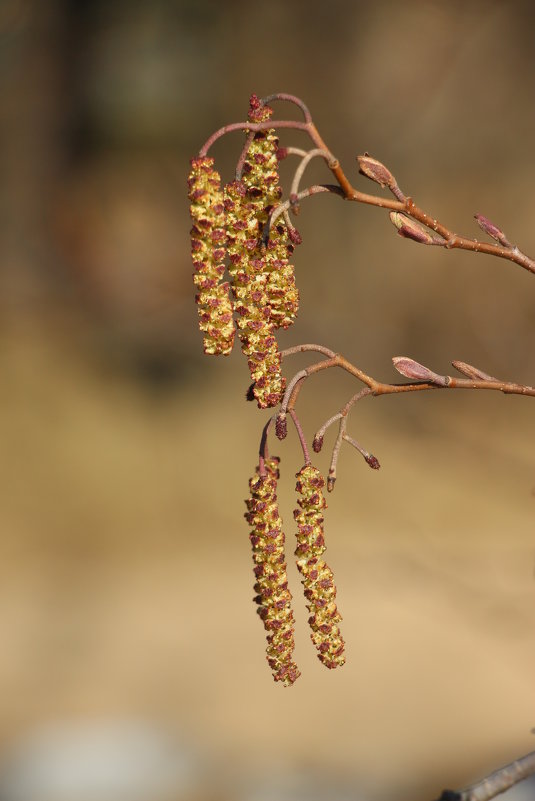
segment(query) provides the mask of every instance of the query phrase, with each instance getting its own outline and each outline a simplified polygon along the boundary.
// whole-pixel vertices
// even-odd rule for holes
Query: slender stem
[[[264,235],[264,239],[268,238],[270,228],[272,228],[279,216],[296,204],[296,202],[319,193],[328,193],[342,195],[341,189],[335,185],[323,184],[325,185],[313,185],[295,195],[290,199],[279,204],[275,207],[268,221]]]
[[[320,353],[331,358],[335,356],[335,352],[325,346],[311,343],[312,344],[303,344],[290,347],[281,351],[281,358],[282,358],[299,353],[312,351]]]
[[[287,93],[276,93],[269,95],[261,100],[262,104],[265,105],[275,100],[287,101],[292,103],[300,108],[303,114],[306,123],[312,123],[312,118],[309,110],[305,103],[301,99],[294,95]]]
[[[336,161],[329,151],[320,148],[316,148],[307,152],[298,166],[294,174],[290,191],[290,196],[297,196],[299,191],[299,185],[308,164],[315,158],[321,157],[331,169],[333,163]]]
[[[438,801],[489,801],[518,783],[535,774],[535,751],[499,769],[480,781],[460,791],[445,790]]]
[[[333,448],[327,481],[327,489],[329,493],[333,491],[337,475],[337,463],[342,444],[345,434],[347,423],[347,417],[340,415],[339,431]]]
[[[287,410],[294,423],[298,436],[302,449],[305,462],[306,465],[310,465],[311,461],[305,436],[301,426],[300,422],[294,409]]]
[[[243,147],[239,158],[237,164],[235,174],[236,181],[240,181],[242,177],[243,169],[246,158],[250,148],[255,136],[255,131],[249,131],[246,137],[246,140]]]
[[[222,127],[212,134],[199,151],[199,156],[206,156],[211,146],[220,138],[228,133],[236,131],[250,131],[255,132],[265,130],[271,128],[287,128],[309,132],[310,127],[309,123],[290,120],[270,120],[258,123],[244,122],[233,123]]]

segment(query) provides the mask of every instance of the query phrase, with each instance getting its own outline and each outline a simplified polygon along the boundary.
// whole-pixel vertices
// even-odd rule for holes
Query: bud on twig
[[[377,458],[372,454],[368,454],[365,458],[366,461],[369,466],[373,469],[378,469],[380,468],[380,464]]]
[[[323,440],[324,440],[323,436],[318,436],[318,434],[316,434],[313,440],[312,445],[314,452],[319,453],[321,450],[323,446]]]
[[[500,229],[486,217],[480,214],[475,214],[474,217],[482,230],[505,247],[512,247],[511,243],[507,239],[503,231]]]
[[[447,377],[435,373],[428,368],[409,357],[392,357],[393,367],[402,375],[413,380],[422,381],[434,384],[438,386],[447,386],[448,382]]]
[[[465,376],[474,380],[493,381],[497,381],[499,380],[477,368],[465,362],[454,360],[452,362],[452,366]]]
[[[402,213],[393,211],[389,215],[391,221],[398,230],[398,234],[403,237],[407,238],[422,244],[430,245],[435,244],[435,240],[432,234],[426,228]]]
[[[366,177],[374,181],[384,188],[385,186],[391,189],[397,186],[397,182],[392,174],[385,165],[365,152],[366,154],[357,156],[357,160],[359,165],[359,172]]]

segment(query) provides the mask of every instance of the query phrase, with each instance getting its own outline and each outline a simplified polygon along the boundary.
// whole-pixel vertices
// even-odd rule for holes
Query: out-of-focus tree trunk
[[[45,290],[53,270],[52,248],[49,233],[49,211],[58,172],[61,168],[61,133],[64,119],[63,46],[65,31],[62,0],[3,0],[0,4],[0,173],[0,302],[5,311],[14,305],[18,308],[33,304]]]

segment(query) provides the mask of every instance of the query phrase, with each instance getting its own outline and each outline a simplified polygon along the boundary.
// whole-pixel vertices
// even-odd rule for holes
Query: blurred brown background
[[[251,601],[253,579],[243,502],[265,416],[242,399],[249,379],[241,353],[220,361],[203,358],[191,283],[185,182],[189,159],[216,127],[245,118],[249,93],[293,92],[305,99],[324,138],[359,187],[372,187],[357,175],[354,156],[367,150],[390,166],[404,191],[457,232],[479,237],[472,214],[485,213],[528,253],[535,253],[534,207],[535,58],[531,4],[518,2],[236,2],[149,0],[0,0],[0,375],[0,743],[6,767],[0,775],[1,799],[63,797],[57,787],[67,763],[86,792],[69,798],[110,798],[83,776],[100,774],[99,746],[121,776],[121,760],[162,777],[166,737],[182,742],[186,779],[176,778],[124,798],[413,799],[434,797],[443,786],[461,786],[534,747],[533,672],[535,663],[533,403],[526,398],[444,392],[363,403],[350,420],[350,432],[379,457],[383,469],[371,472],[354,452],[342,452],[337,490],[330,498],[326,531],[329,559],[337,580],[349,662],[340,672],[326,673],[312,653],[298,578],[292,573],[297,623],[297,659],[304,674],[291,690],[273,684],[264,657],[265,637]],[[483,256],[429,249],[399,239],[382,211],[321,196],[304,203],[298,224],[305,243],[294,255],[302,301],[299,322],[281,337],[281,345],[318,341],[343,352],[370,374],[396,381],[389,358],[405,353],[445,373],[453,357],[473,363],[495,376],[534,383],[535,279],[513,264]],[[347,376],[320,375],[302,393],[302,421],[309,435],[356,390]],[[282,445],[282,514],[291,521],[293,476],[302,463],[293,435]],[[230,178],[243,138],[236,133],[213,148],[225,178]],[[309,182],[331,180],[322,166],[311,165]],[[305,144],[303,136],[286,132],[281,143]],[[294,112],[279,103],[278,118]],[[328,447],[317,465],[328,467]]]

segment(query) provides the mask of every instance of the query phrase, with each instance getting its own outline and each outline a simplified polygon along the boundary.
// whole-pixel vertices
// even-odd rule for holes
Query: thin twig
[[[321,185],[313,185],[304,190],[302,190],[296,195],[292,195],[292,199],[287,200],[277,205],[271,214],[264,231],[263,238],[265,240],[269,239],[269,231],[273,226],[280,215],[284,213],[294,206],[300,201],[304,199],[320,193],[327,193],[343,195],[339,186],[327,184]]]
[[[291,417],[297,432],[300,443],[302,448],[305,464],[309,465],[311,462],[310,456],[304,433],[297,415],[294,409],[287,410]]]
[[[444,238],[443,248],[450,249],[456,248],[500,257],[514,262],[530,272],[535,273],[535,262],[517,248],[484,242],[459,236],[453,232],[435,218],[418,207],[410,197],[402,201],[361,192],[353,187],[340,165],[338,161],[330,167],[338,182],[347,200],[359,202],[405,213],[410,217],[426,226]],[[318,148],[329,149],[313,123],[306,129],[310,137]]]
[[[266,130],[272,128],[288,128],[308,132],[310,127],[309,123],[292,120],[270,120],[257,123],[252,123],[248,121],[244,122],[233,123],[223,126],[212,134],[202,147],[199,152],[200,157],[206,156],[212,145],[220,138],[228,133],[236,131],[247,131],[256,132]]]
[[[298,196],[300,182],[308,164],[315,158],[321,158],[326,162],[330,169],[332,169],[336,160],[329,151],[320,148],[316,148],[307,152],[299,164],[294,174],[290,190],[290,198]]]
[[[274,93],[261,99],[262,106],[277,100],[287,101],[299,107],[303,114],[306,123],[312,123],[312,118],[309,109],[301,99],[294,95],[287,93]]]
[[[497,770],[482,780],[459,791],[444,790],[438,801],[489,801],[498,795],[504,792],[520,782],[535,774],[535,751]]]

